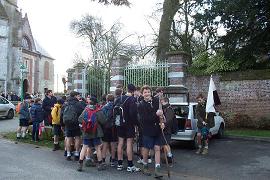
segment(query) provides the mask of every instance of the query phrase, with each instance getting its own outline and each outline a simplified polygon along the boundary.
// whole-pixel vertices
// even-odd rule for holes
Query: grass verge
[[[246,137],[263,137],[270,138],[270,130],[262,130],[246,129],[235,129],[233,130],[227,130],[225,131],[225,135],[241,136]]]
[[[25,139],[19,139],[17,140],[16,136],[16,132],[7,132],[9,133],[4,133],[2,134],[3,138],[4,138],[8,139],[12,141],[25,143],[32,144],[37,146],[41,146],[51,148],[53,148],[53,141],[51,140],[45,139],[41,139],[41,140],[37,142],[33,141],[31,136],[28,135]],[[64,149],[64,146],[63,141],[60,141],[60,145],[61,149]]]

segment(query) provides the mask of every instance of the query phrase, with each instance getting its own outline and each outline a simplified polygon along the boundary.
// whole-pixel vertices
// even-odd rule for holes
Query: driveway
[[[210,145],[209,155],[206,156],[196,155],[194,150],[188,149],[184,143],[174,143],[173,148],[174,156],[176,161],[171,171],[171,179],[188,180],[203,180],[205,179],[214,180],[218,179],[223,180],[251,180],[255,179],[266,180],[270,178],[270,143],[262,142],[221,139],[223,140],[213,140]],[[85,172],[76,172],[77,162],[69,162],[65,160],[62,151],[54,152],[47,148],[37,148],[33,145],[24,144],[20,143],[16,144],[15,143],[4,139],[0,139],[0,157],[1,161],[0,166],[0,179],[49,179],[74,179],[96,179],[112,179],[121,180],[132,179],[136,180],[155,179],[145,176],[140,173],[130,174],[125,171],[119,172],[112,168],[102,172],[98,172],[95,168],[85,168]],[[163,164],[163,173],[166,175],[165,169]]]

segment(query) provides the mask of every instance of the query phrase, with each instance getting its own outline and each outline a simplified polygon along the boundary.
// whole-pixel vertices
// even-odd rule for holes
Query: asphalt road
[[[11,119],[8,120],[4,118],[0,118],[0,133],[14,131],[16,131],[17,127],[18,127],[19,123],[18,117],[13,117],[15,118]]]
[[[270,143],[264,142],[248,141],[224,139],[218,140],[215,139],[211,141],[209,152],[207,156],[196,155],[194,150],[189,149],[185,143],[174,143],[173,148],[175,159],[175,163],[171,171],[171,179],[187,180],[192,179],[197,180],[217,180],[215,179],[226,180],[270,180]],[[84,172],[76,172],[77,162],[69,162],[65,160],[62,151],[54,152],[47,148],[36,148],[36,146],[20,143],[16,144],[13,142],[0,138],[0,179],[59,179],[63,179],[67,180],[72,179],[93,179],[97,180],[102,179],[114,179],[121,180],[132,179],[136,180],[153,179],[155,178],[146,177],[140,173],[131,174],[124,171],[120,172],[111,168],[105,171],[99,172],[94,168],[85,168]],[[7,124],[2,130],[2,125],[6,123],[13,123],[17,126],[18,121],[13,120],[4,121],[0,120],[0,131],[9,129]],[[164,176],[166,174],[165,165],[163,165]],[[9,128],[14,130],[13,126]]]

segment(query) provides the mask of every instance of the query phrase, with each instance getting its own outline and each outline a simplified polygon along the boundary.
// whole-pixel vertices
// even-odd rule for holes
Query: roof
[[[8,19],[8,16],[3,5],[2,4],[0,0],[0,18],[3,19]]]
[[[40,53],[42,55],[47,57],[51,59],[55,59],[53,58],[52,57],[39,43],[38,43],[36,39],[34,39],[36,47],[36,51]]]

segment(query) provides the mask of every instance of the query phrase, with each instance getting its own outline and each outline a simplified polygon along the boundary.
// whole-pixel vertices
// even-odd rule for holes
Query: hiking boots
[[[127,172],[138,172],[142,169],[135,167],[137,166],[133,166],[131,167],[127,167]]]
[[[155,167],[155,172],[154,177],[157,178],[162,178],[163,176],[161,173],[161,167],[159,166],[157,167]]]
[[[206,148],[204,148],[201,154],[203,155],[207,155],[208,153],[208,149]]]
[[[79,167],[78,165],[77,171],[81,172],[82,171],[83,163],[84,162],[79,162]]]
[[[148,175],[146,176],[151,176],[151,173],[149,169],[148,165],[143,165],[143,169],[142,170],[143,174]]]
[[[173,163],[173,157],[167,157],[169,166],[172,167]]]
[[[202,148],[199,148],[196,152],[196,154],[201,154],[202,152]]]
[[[96,166],[95,162],[91,159],[87,160],[86,159],[85,166],[88,167],[95,167]]]
[[[104,163],[100,163],[102,164],[98,164],[97,170],[99,171],[106,170],[106,164]]]
[[[58,144],[54,144],[53,150],[51,151],[55,151],[60,150],[60,147],[59,142]]]

